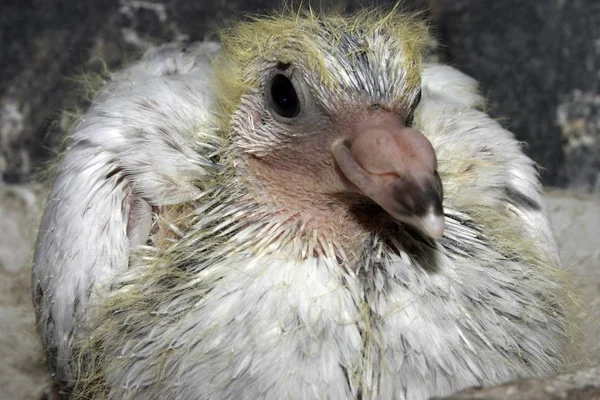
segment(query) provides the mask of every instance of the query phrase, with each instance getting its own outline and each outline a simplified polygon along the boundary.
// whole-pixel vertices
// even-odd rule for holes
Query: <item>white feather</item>
[[[324,257],[293,261],[281,247],[273,246],[259,257],[244,252],[206,264],[196,260],[185,289],[158,303],[151,326],[140,325],[135,333],[107,344],[105,358],[119,360],[107,373],[105,384],[110,398],[233,399],[270,398],[369,398],[418,400],[449,393],[465,386],[499,382],[518,376],[549,374],[558,368],[562,334],[562,315],[553,315],[541,301],[561,289],[559,284],[516,259],[511,259],[490,244],[466,211],[478,207],[499,210],[509,208],[528,233],[524,236],[548,250],[551,260],[558,263],[544,212],[508,201],[506,187],[541,205],[538,182],[531,160],[524,156],[512,135],[479,109],[483,102],[472,79],[448,66],[428,65],[423,74],[421,103],[415,115],[415,124],[435,146],[446,195],[447,232],[438,244],[419,242],[405,232],[393,240],[396,251],[385,250],[379,238],[373,237],[372,259],[351,273],[332,258]],[[194,180],[210,168],[205,145],[218,138],[202,127],[210,124],[212,102],[210,62],[218,52],[218,45],[207,43],[189,49],[185,54],[170,46],[121,73],[104,88],[72,136],[72,143],[61,164],[40,231],[34,267],[34,284],[42,336],[60,380],[74,378],[70,362],[72,339],[83,331],[91,305],[112,293],[124,292],[148,270],[144,263],[129,265],[130,249],[148,229],[148,207],[190,202],[202,194]],[[216,233],[240,227],[226,218],[220,223],[215,207],[240,219],[240,209],[198,200],[197,221],[174,242],[173,251],[185,246],[201,249],[206,226]],[[228,240],[235,244],[264,236],[280,226],[274,223],[239,231]],[[137,230],[128,236],[128,195],[143,202]],[[469,172],[473,161],[489,166]],[[291,248],[300,253],[304,245],[291,240]],[[453,249],[452,239],[463,245]]]

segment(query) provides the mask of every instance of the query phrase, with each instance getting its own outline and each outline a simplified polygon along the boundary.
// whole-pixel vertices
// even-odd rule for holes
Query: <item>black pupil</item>
[[[292,118],[298,115],[300,109],[298,96],[291,81],[285,75],[278,74],[273,77],[270,90],[273,108],[276,113],[285,118]]]

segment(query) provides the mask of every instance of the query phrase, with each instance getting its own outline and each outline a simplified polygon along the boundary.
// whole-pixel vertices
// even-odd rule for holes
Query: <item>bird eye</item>
[[[275,74],[270,83],[270,88],[268,89],[269,99],[273,111],[280,116],[286,118],[294,118],[300,113],[300,101],[293,84],[289,78],[282,74]]]

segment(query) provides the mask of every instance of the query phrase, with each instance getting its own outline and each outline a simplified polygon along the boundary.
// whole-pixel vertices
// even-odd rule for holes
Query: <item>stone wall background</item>
[[[60,149],[62,140],[73,119],[72,115],[85,108],[89,99],[82,76],[92,74],[98,79],[145,51],[149,47],[166,41],[199,40],[216,37],[215,32],[245,12],[266,11],[280,5],[280,0],[0,0],[0,233],[0,397],[8,399],[37,399],[48,383],[33,325],[33,317],[29,297],[29,261],[37,224],[48,184],[43,178],[49,161]],[[426,12],[432,18],[435,35],[440,39],[439,57],[476,78],[489,101],[488,110],[527,144],[526,151],[540,166],[544,183],[551,188],[546,198],[565,264],[574,272],[575,287],[582,295],[580,316],[583,345],[591,364],[600,362],[600,186],[600,3],[596,0],[405,0],[403,7]],[[367,3],[391,6],[393,0],[368,1],[360,0],[306,0],[314,7],[354,10]]]

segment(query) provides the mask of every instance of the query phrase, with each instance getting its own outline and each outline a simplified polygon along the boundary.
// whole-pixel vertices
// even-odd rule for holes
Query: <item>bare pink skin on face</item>
[[[442,198],[441,182],[437,173],[437,159],[432,145],[422,133],[410,127],[406,127],[396,115],[388,112],[379,112],[374,115],[367,115],[352,124],[352,135],[340,138],[332,144],[331,149],[338,166],[344,175],[353,185],[348,188],[372,199],[397,220],[416,227],[432,238],[437,239],[442,237],[444,226],[444,219],[441,206]]]
[[[338,243],[344,243],[346,253],[352,253],[362,242],[370,230],[367,226],[371,221],[376,225],[385,214],[356,215],[353,211],[356,205],[364,206],[370,200],[379,205],[388,217],[416,228],[431,238],[438,239],[443,235],[444,221],[442,206],[442,187],[437,171],[437,159],[432,145],[422,133],[404,125],[402,119],[395,112],[384,110],[365,110],[361,108],[350,108],[333,120],[318,120],[287,144],[246,158],[245,165],[257,180],[256,192],[252,194],[271,206],[275,215],[289,215],[289,221],[299,222]]]

